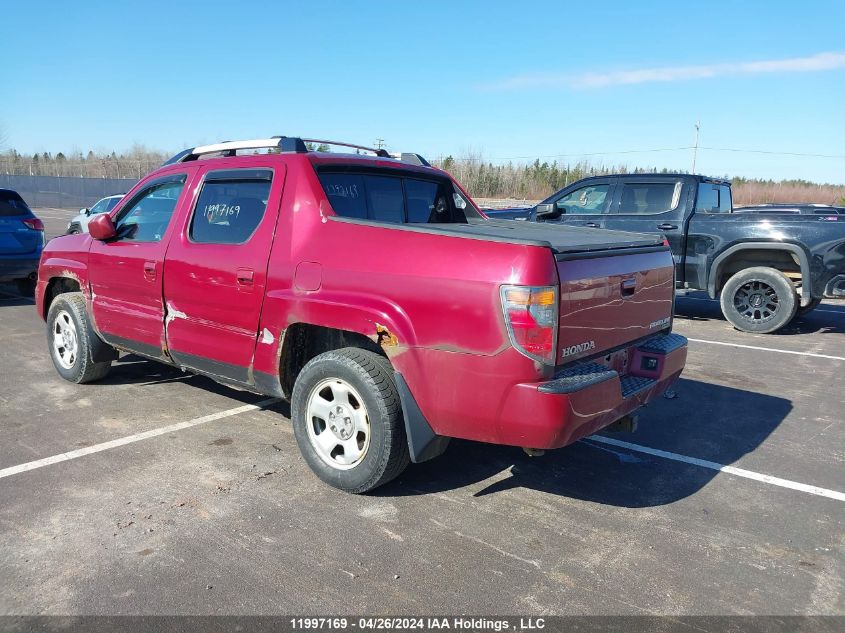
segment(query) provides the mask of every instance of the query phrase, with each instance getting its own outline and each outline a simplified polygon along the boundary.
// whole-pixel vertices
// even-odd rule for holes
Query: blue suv
[[[45,241],[43,222],[36,216],[18,193],[8,189],[0,189],[0,282],[15,281],[21,293],[29,296],[33,294],[37,277],[38,264]]]

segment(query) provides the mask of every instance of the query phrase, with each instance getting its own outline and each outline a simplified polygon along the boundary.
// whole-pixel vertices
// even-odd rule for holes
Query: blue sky
[[[0,74],[7,88],[0,110],[7,146],[23,151],[123,150],[135,143],[172,151],[204,142],[285,134],[368,143],[382,137],[392,150],[416,151],[428,156],[479,154],[494,161],[563,155],[559,160],[690,169],[692,150],[641,151],[692,146],[695,120],[701,120],[701,147],[766,151],[774,154],[700,150],[697,172],[771,178],[795,177],[845,184],[845,2],[656,2],[563,3],[559,2],[200,2],[37,2],[4,5],[4,53]],[[829,154],[832,158],[788,154]]]

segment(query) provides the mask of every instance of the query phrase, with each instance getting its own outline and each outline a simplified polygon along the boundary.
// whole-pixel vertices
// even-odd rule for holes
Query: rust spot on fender
[[[390,346],[397,346],[399,342],[396,336],[388,330],[388,328],[380,324],[376,323],[377,343],[383,347]]]

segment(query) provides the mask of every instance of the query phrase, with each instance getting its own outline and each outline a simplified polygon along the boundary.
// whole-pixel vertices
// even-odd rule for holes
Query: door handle
[[[666,231],[667,230],[674,230],[678,228],[678,226],[674,224],[666,223],[664,223],[657,226],[658,229]]]
[[[145,261],[143,265],[145,279],[146,278],[149,280],[155,280],[156,276],[156,262],[152,261]]]
[[[239,285],[249,285],[251,286],[254,282],[254,270],[242,268],[237,270],[236,277]]]
[[[589,222],[585,224],[586,227],[595,228],[600,228],[600,225],[594,222]]]
[[[629,278],[621,281],[621,293],[623,297],[633,295],[635,291],[636,287],[636,280],[633,278]]]

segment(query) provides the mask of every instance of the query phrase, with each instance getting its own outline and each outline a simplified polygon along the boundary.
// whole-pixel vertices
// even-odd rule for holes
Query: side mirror
[[[88,231],[92,238],[98,240],[103,241],[111,239],[116,236],[116,229],[111,217],[108,213],[103,213],[95,216],[88,224]]]
[[[79,214],[83,214],[87,216],[90,215],[90,209],[88,208],[82,208],[79,210]]]
[[[557,207],[556,203],[546,203],[542,204],[538,204],[535,208],[535,213],[537,218],[548,219],[554,219],[559,217],[563,212],[563,210]]]

